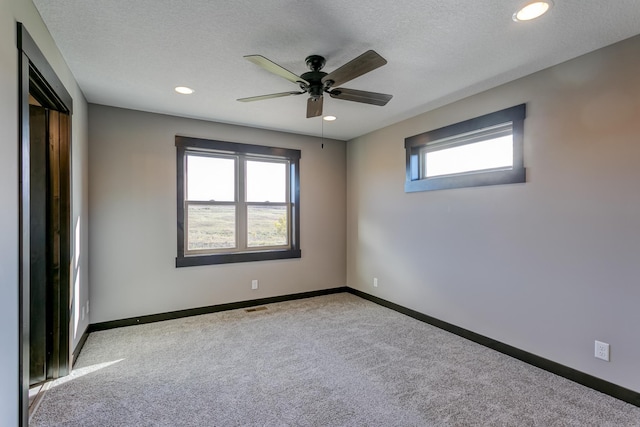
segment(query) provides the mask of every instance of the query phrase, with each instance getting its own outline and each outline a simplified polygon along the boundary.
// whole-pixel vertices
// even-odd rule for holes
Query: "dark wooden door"
[[[47,315],[47,192],[48,159],[47,120],[46,108],[35,105],[30,105],[30,247],[30,374],[30,385],[42,382],[46,379],[47,335],[46,321]]]
[[[70,184],[69,115],[37,105],[30,105],[30,257],[30,359],[29,368],[31,385],[68,374],[70,368],[68,343],[70,299]]]
[[[48,356],[46,374],[48,380],[69,374],[69,314],[71,307],[70,258],[71,248],[70,230],[70,150],[69,115],[55,110],[48,110],[48,173],[47,204],[47,243],[48,263],[47,294]]]

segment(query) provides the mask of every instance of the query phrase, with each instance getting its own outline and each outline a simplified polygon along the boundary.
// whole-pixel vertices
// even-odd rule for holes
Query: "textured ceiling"
[[[458,99],[485,90],[640,33],[640,5],[638,0],[557,0],[549,13],[536,21],[517,23],[510,18],[524,0],[241,0],[223,1],[199,0],[33,0],[89,102],[153,112],[308,134],[348,140]],[[338,121],[323,124],[320,118],[306,119],[306,95],[246,103],[236,102],[237,98],[296,90],[296,86],[243,59],[243,55],[260,54],[299,75],[307,70],[303,59],[310,54],[324,55],[328,61],[323,71],[329,72],[371,48],[387,59],[388,64],[344,85],[349,88],[393,94],[393,98],[384,108],[324,97],[325,114],[337,115]],[[196,92],[191,96],[177,95],[172,89],[179,85],[191,86]]]

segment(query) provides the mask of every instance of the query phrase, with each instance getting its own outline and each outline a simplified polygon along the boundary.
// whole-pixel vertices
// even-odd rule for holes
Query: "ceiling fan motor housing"
[[[304,73],[300,77],[310,84],[305,88],[312,98],[316,99],[322,96],[324,88],[322,78],[327,75],[327,73],[320,71],[324,66],[326,62],[324,57],[317,55],[311,55],[306,58],[305,62],[311,71]]]

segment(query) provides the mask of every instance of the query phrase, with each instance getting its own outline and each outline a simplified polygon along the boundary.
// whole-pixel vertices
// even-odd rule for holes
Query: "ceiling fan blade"
[[[255,64],[260,66],[266,70],[270,72],[286,79],[294,83],[299,83],[301,82],[309,84],[305,80],[300,77],[261,55],[248,55],[243,57]]]
[[[357,102],[381,106],[386,105],[393,95],[357,90],[345,88],[337,88],[328,93],[333,98]]]
[[[323,97],[321,96],[316,98],[310,97],[308,98],[307,107],[307,118],[317,117],[322,115],[323,107]]]
[[[282,97],[294,95],[299,95],[304,93],[306,92],[298,92],[294,91],[292,92],[286,92],[270,94],[258,96],[243,98],[237,99],[237,101],[244,102],[249,102],[262,100],[267,99]]]
[[[329,80],[333,82],[329,85],[332,87],[336,87],[384,65],[388,62],[386,60],[373,50],[369,50],[361,55],[340,67],[322,78],[322,82],[326,84]]]

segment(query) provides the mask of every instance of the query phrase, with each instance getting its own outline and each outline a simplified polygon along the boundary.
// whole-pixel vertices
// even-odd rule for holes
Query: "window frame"
[[[240,160],[243,164],[238,174],[243,176],[244,190],[244,201],[241,196],[238,202],[242,207],[240,215],[242,216],[246,228],[240,238],[242,242],[244,238],[244,245],[249,252],[252,248],[256,251],[278,250],[289,249],[291,248],[292,237],[289,229],[288,236],[288,242],[286,245],[264,246],[250,246],[249,241],[249,208],[252,206],[281,206],[286,208],[288,222],[290,222],[291,216],[291,175],[286,173],[285,180],[285,187],[286,197],[284,202],[258,201],[249,201],[248,196],[247,163],[251,161],[257,161],[265,163],[276,163],[280,164],[285,163],[290,170],[290,159],[260,157],[253,155],[244,155]],[[288,223],[286,227],[290,228]]]
[[[524,167],[523,150],[523,142],[524,120],[526,116],[526,103],[509,108],[416,135],[405,139],[406,161],[406,169],[405,192],[413,192],[505,184],[526,182],[526,172]],[[467,143],[450,144],[445,141],[459,135],[470,134],[477,131],[511,122],[512,128],[513,158],[512,167],[489,169],[428,177],[424,177],[424,163],[422,159],[425,152],[434,151],[445,146],[460,146],[478,142],[471,138]]]
[[[188,137],[176,135],[175,142],[177,153],[176,157],[177,185],[177,248],[176,267],[207,265],[282,259],[301,258],[300,241],[300,207],[299,170],[300,150],[282,148]],[[206,155],[239,156],[239,161],[244,162],[252,160],[266,161],[270,158],[279,161],[288,161],[288,202],[283,203],[288,206],[289,218],[289,244],[285,247],[246,247],[246,249],[229,251],[223,250],[204,253],[200,250],[187,251],[185,247],[185,237],[187,221],[186,214],[186,160],[189,153]],[[266,205],[261,202],[248,202],[236,194],[236,200],[233,204],[239,209],[252,205]],[[242,216],[244,224],[236,223],[236,234],[246,230],[246,213]],[[236,176],[236,193],[240,185],[246,186],[246,177]],[[244,171],[244,166],[237,166],[236,175]],[[283,205],[274,201],[275,205]]]

